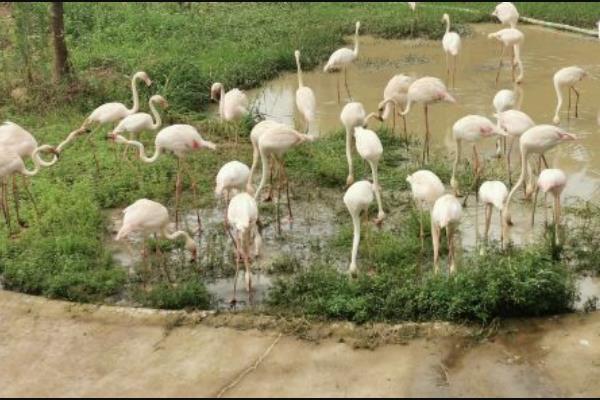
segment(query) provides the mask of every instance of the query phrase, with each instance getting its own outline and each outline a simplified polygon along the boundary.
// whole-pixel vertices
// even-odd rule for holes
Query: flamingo
[[[494,38],[501,42],[501,52],[497,74],[496,79],[496,85],[498,85],[502,64],[502,60],[506,48],[512,47],[512,55],[511,59],[512,77],[513,82],[520,83],[522,82],[524,74],[523,66],[520,54],[520,49],[525,37],[522,32],[515,28],[506,28],[490,34],[489,33],[488,38]],[[515,80],[515,65],[519,66],[519,74]]]
[[[283,124],[279,124],[271,127],[263,132],[258,139],[258,147],[261,158],[262,170],[262,175],[260,183],[254,195],[254,199],[258,199],[260,193],[266,182],[267,176],[271,173],[268,161],[270,157],[274,157],[275,161],[279,164],[278,173],[278,181],[279,179],[278,189],[277,210],[279,210],[279,202],[282,183],[285,179],[287,203],[290,223],[293,221],[289,192],[289,181],[285,169],[283,158],[286,152],[295,146],[307,141],[311,142],[315,140],[315,136],[303,134]],[[278,232],[281,232],[279,214],[277,211]]]
[[[376,224],[381,224],[385,216],[382,205],[381,196],[381,189],[378,178],[378,164],[383,152],[383,147],[380,140],[374,131],[359,126],[354,129],[354,135],[357,151],[362,158],[369,163],[372,172],[373,186],[378,206],[378,215],[376,220]]]
[[[29,157],[33,157],[33,152],[39,147],[36,139],[32,134],[17,124],[6,120],[0,127],[0,148],[13,150],[17,155],[23,159]],[[18,191],[16,181],[16,175],[13,175],[13,196],[15,203],[15,208],[17,216],[17,220],[22,225],[21,219],[19,213]],[[23,185],[32,203],[37,214],[37,207],[34,199],[29,189],[26,180]],[[38,161],[42,167],[48,167],[54,164],[55,160],[52,162],[47,162],[38,157]],[[3,188],[9,184],[2,182]],[[5,188],[5,193],[8,191]]]
[[[215,195],[219,197],[225,192],[226,201],[226,207],[228,207],[230,196],[232,191],[236,191],[243,192],[246,187],[248,179],[250,175],[250,170],[247,165],[239,161],[230,161],[222,166],[216,177]]]
[[[417,7],[418,2],[407,2],[407,3],[413,14],[413,18],[411,22],[411,26],[410,33],[411,37],[413,36],[414,28],[417,17],[416,9]]]
[[[344,194],[343,200],[351,216],[353,224],[353,243],[349,271],[352,275],[356,275],[357,265],[356,261],[360,240],[360,213],[364,211],[366,220],[368,225],[368,207],[373,201],[375,189],[373,184],[368,181],[364,180],[353,183]]]
[[[508,196],[503,212],[503,224],[505,229],[512,225],[509,208],[512,197],[516,191],[525,181],[527,173],[527,161],[530,154],[540,154],[540,164],[544,157],[544,153],[559,144],[569,141],[578,139],[575,135],[553,125],[536,125],[529,129],[521,135],[520,139],[521,161],[521,173],[517,182],[512,188]]]
[[[512,28],[516,28],[517,23],[519,18],[519,14],[516,8],[512,3],[508,2],[502,2],[496,6],[494,10],[491,15],[497,17],[502,24],[508,24]]]
[[[432,209],[431,213],[432,237],[434,252],[434,263],[435,273],[439,272],[439,252],[441,229],[445,228],[448,242],[448,247],[449,267],[450,273],[454,273],[456,269],[455,258],[454,237],[456,229],[462,216],[462,208],[460,203],[454,195],[450,194],[445,194],[437,199]]]
[[[417,2],[407,2],[408,5],[412,12],[415,12],[416,10]]]
[[[161,127],[162,123],[161,117],[156,108],[155,104],[161,105],[164,109],[168,107],[168,103],[161,95],[153,95],[149,100],[149,107],[152,113],[152,115],[143,112],[139,112],[129,115],[120,121],[119,123],[113,131],[113,133],[122,135],[126,132],[130,133],[129,138],[131,140],[137,139],[137,135],[141,132],[148,130],[155,131]],[[127,145],[125,151],[125,153],[129,147]]]
[[[56,150],[51,146],[47,145],[43,145],[38,147],[31,153],[31,157],[34,163],[34,170],[27,169],[23,160],[15,148],[7,147],[0,147],[0,181],[12,175],[19,174],[29,177],[36,175],[40,170],[40,166],[51,166],[59,159]],[[3,184],[2,208],[7,226],[10,226],[10,221],[8,199],[6,184]],[[52,162],[45,162],[41,159],[39,154],[41,151],[50,152],[54,154]],[[17,217],[19,220],[18,211],[18,198],[14,198],[17,212]]]
[[[408,114],[411,108],[412,103],[418,102],[423,103],[425,115],[425,124],[426,128],[423,152],[422,163],[428,162],[429,158],[429,145],[430,137],[428,117],[428,106],[441,101],[453,103],[457,101],[448,92],[447,88],[440,79],[433,77],[424,77],[414,81],[410,86],[407,92],[407,103],[406,108],[402,111],[401,115],[404,116]]]
[[[349,171],[346,183],[348,187],[354,182],[354,178],[352,158],[352,144],[354,136],[354,129],[357,127],[362,126],[366,127],[371,118],[375,118],[381,120],[381,117],[375,113],[371,113],[367,115],[362,103],[356,102],[352,102],[345,105],[342,110],[340,116],[340,120],[345,127],[346,135],[346,154]]]
[[[85,120],[79,131],[74,131],[62,142],[56,147],[59,154],[68,143],[84,132],[89,131],[89,127],[94,124],[98,124],[96,128],[88,137],[89,139],[94,131],[106,124],[113,124],[130,115],[137,113],[139,109],[139,96],[137,88],[137,80],[143,80],[148,87],[153,83],[145,71],[139,71],[132,76],[131,84],[133,100],[133,105],[130,110],[122,103],[116,102],[106,103],[96,108]],[[99,172],[99,164],[97,159],[95,143],[92,141],[94,159],[96,164],[97,172]]]
[[[250,250],[250,246],[254,245],[255,256],[259,255],[261,244],[262,242],[257,223],[258,219],[258,209],[255,199],[249,193],[243,192],[235,195],[231,200],[228,206],[227,215],[227,219],[233,228],[234,232],[233,236],[235,247],[236,271],[234,282],[234,286],[232,304],[236,304],[236,291],[239,268],[239,260],[243,259],[245,270],[245,279],[247,292],[251,292]]]
[[[211,86],[211,100],[219,100],[219,116],[221,120],[229,122],[234,121],[238,121],[249,113],[249,102],[246,94],[242,91],[236,88],[230,90],[225,93],[224,84],[217,82]],[[235,139],[237,144],[237,129]]]
[[[546,197],[548,192],[552,193],[554,200],[554,214],[555,236],[555,241],[556,245],[560,245],[559,235],[560,217],[561,213],[560,196],[566,185],[567,181],[566,173],[560,169],[544,169],[540,174],[537,183],[533,205],[531,219],[531,227],[534,223],[535,209],[538,192],[540,189],[545,193],[544,200],[544,204],[546,204]],[[547,213],[546,215],[546,223],[547,221]]]
[[[344,69],[344,81],[348,96],[351,97],[347,81],[347,67],[358,57],[359,49],[359,34],[360,22],[357,20],[355,27],[355,45],[353,50],[346,48],[341,48],[333,52],[328,61],[324,67],[324,72],[332,72],[340,69]],[[339,76],[338,74],[337,87],[338,105],[340,102]]]
[[[294,54],[296,59],[298,79],[298,88],[296,91],[296,105],[299,111],[306,123],[306,134],[310,130],[310,124],[314,121],[316,113],[316,99],[313,90],[309,87],[303,84],[301,64],[300,63],[300,51],[296,50]]]
[[[445,190],[444,185],[436,174],[428,170],[419,170],[410,175],[407,176],[406,181],[410,184],[413,198],[418,209],[419,214],[420,230],[421,247],[424,248],[424,232],[422,216],[425,207],[430,211],[436,200],[444,194]]]
[[[169,222],[169,215],[166,207],[159,203],[148,199],[142,198],[134,202],[123,210],[123,220],[122,225],[115,238],[116,241],[124,240],[131,232],[139,232],[145,237],[154,234],[170,240],[175,240],[180,237],[185,238],[185,249],[191,253],[191,259],[193,263],[196,259],[197,255],[197,246],[195,242],[188,233],[182,230],[170,233],[168,228]],[[145,246],[141,252],[145,259],[146,253]],[[160,246],[156,246],[157,252],[160,252]],[[166,272],[168,278],[168,273]]]
[[[508,147],[506,155],[507,174],[508,176],[509,184],[512,184],[511,163],[511,156],[513,144],[515,140],[519,140],[520,136],[526,131],[535,125],[534,121],[525,113],[521,111],[510,109],[496,114],[498,126],[507,133]],[[526,193],[530,192],[526,187]]]
[[[196,129],[192,125],[177,124],[166,127],[159,131],[155,138],[155,153],[150,157],[146,157],[144,145],[138,141],[128,140],[122,136],[114,133],[110,134],[109,138],[113,140],[117,143],[131,145],[138,147],[140,159],[146,163],[152,163],[156,161],[161,153],[166,150],[174,153],[177,158],[177,173],[175,195],[175,202],[176,226],[178,226],[179,219],[178,212],[179,199],[181,191],[181,170],[182,166],[187,169],[185,162],[185,157],[187,153],[204,148],[212,150],[216,150],[216,145],[209,141],[204,140]],[[189,173],[195,198],[197,198],[195,178]],[[198,223],[200,227],[200,218],[197,214]]]
[[[384,89],[383,95],[383,99],[378,106],[378,116],[383,120],[387,120],[391,114],[393,117],[393,131],[395,131],[395,123],[397,110],[402,110],[406,105],[408,88],[415,80],[415,78],[402,74],[397,74],[390,79]],[[406,122],[406,118],[404,115],[403,118],[404,133],[407,134]]]
[[[561,92],[562,87],[567,86],[569,91],[568,102],[568,117],[570,116],[571,102],[571,90],[575,93],[576,97],[575,106],[575,117],[578,118],[578,111],[579,93],[575,87],[577,83],[587,76],[587,73],[581,68],[577,66],[569,66],[561,69],[554,74],[553,78],[553,82],[557,97],[557,105],[553,119],[553,124],[559,124],[560,120],[559,113],[562,106],[563,100]]]
[[[456,143],[456,150],[451,181],[451,185],[455,195],[459,195],[459,187],[456,175],[458,165],[461,155],[462,142],[468,142],[473,144],[473,169],[475,178],[474,181],[474,189],[476,190],[479,184],[479,180],[483,168],[479,161],[479,156],[477,148],[477,142],[483,139],[491,137],[495,135],[500,135],[505,136],[507,134],[487,118],[479,115],[468,115],[455,122],[452,129],[453,133],[453,137]],[[464,200],[463,206],[467,204],[468,193]]]
[[[255,193],[255,190],[252,184],[252,180],[260,157],[260,154],[258,146],[258,141],[260,137],[265,132],[273,128],[279,127],[283,129],[288,126],[284,124],[275,121],[269,120],[263,120],[255,125],[252,129],[250,133],[250,138],[253,149],[253,159],[249,174],[248,179],[246,190],[249,193]],[[269,194],[265,200],[266,201],[270,200],[272,196],[272,192],[273,188],[271,184]]]
[[[496,93],[493,99],[493,106],[495,110],[496,114],[498,114],[504,111],[514,108],[516,104],[516,96],[514,90],[502,89]],[[503,149],[501,144],[502,138],[498,138],[496,142],[496,156],[501,157]],[[506,143],[504,140],[504,152],[506,152]]]
[[[500,219],[502,219],[502,210],[504,206],[504,203],[508,195],[508,190],[505,184],[500,181],[485,181],[479,189],[479,198],[485,207],[485,240],[488,241],[490,224],[491,222],[492,212],[494,207],[500,212]],[[501,229],[501,240],[502,246],[504,242],[503,229]]]
[[[442,22],[445,22],[446,26],[446,30],[442,40],[443,49],[446,55],[447,73],[448,80],[450,83],[450,65],[449,58],[451,55],[453,60],[452,77],[452,87],[454,87],[455,83],[456,63],[457,57],[461,47],[461,39],[458,33],[450,31],[450,19],[449,14],[445,13],[442,18]]]

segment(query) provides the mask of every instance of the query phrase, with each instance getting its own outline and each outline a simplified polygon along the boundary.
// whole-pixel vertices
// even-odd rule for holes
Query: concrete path
[[[415,338],[402,345],[382,345],[373,350],[357,350],[339,337],[312,342],[270,331],[216,328],[204,322],[180,325],[174,314],[141,309],[85,306],[0,291],[0,396],[305,396],[596,396],[600,394],[600,313],[521,321],[513,321],[502,328],[502,332],[487,340],[476,340],[463,337]]]

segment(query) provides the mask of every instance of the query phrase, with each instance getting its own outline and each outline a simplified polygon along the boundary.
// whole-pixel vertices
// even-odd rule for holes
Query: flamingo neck
[[[446,26],[446,31],[444,32],[449,33],[450,31],[450,22],[449,18],[445,20]]]
[[[406,115],[410,112],[411,105],[412,103],[412,99],[409,97],[407,101],[405,111],[404,109],[401,113],[401,116],[405,116]]]
[[[359,53],[359,35],[358,28],[356,28],[355,35],[355,45],[353,53],[355,58],[357,58]]]
[[[389,98],[388,99],[384,99],[380,105],[384,107],[384,111],[381,117],[382,119],[387,120],[388,117],[393,108],[395,108],[395,102],[393,99]]]
[[[181,230],[172,233],[168,233],[165,229],[165,231],[163,231],[164,236],[169,240],[175,240],[181,236],[183,236],[186,240],[187,241],[192,241],[192,239],[187,232]]]
[[[131,84],[133,101],[133,105],[131,109],[128,109],[128,114],[130,115],[135,113],[139,111],[139,96],[137,88],[137,79],[138,79],[135,75],[132,79]]]
[[[154,120],[151,126],[152,131],[153,130],[157,130],[162,124],[161,116],[158,112],[154,103],[151,99],[149,102],[149,107],[151,111]]]
[[[46,163],[42,161],[39,155],[39,153],[42,147],[37,147],[34,151],[31,156],[34,164],[34,168],[32,170],[28,170],[26,166],[23,164],[22,174],[26,176],[32,176],[36,175],[39,171],[42,164],[48,164],[48,166],[52,165],[57,161],[57,157],[54,158],[53,162],[49,163]]]
[[[222,85],[220,89],[219,109],[219,114],[221,119],[225,118],[224,117],[223,113],[224,107],[224,97],[225,93],[224,88]]]
[[[517,182],[515,183],[507,197],[503,210],[505,217],[505,222],[508,222],[510,218],[509,209],[510,202],[514,194],[523,183],[525,181],[527,173],[527,159],[528,153],[526,149],[521,146],[521,173]]]
[[[563,100],[560,84],[559,84],[558,80],[554,80],[554,86],[557,97],[557,106],[556,106],[554,118],[555,120],[559,118],[559,113],[562,106]]]
[[[522,62],[520,54],[520,45],[516,43],[513,47],[514,55],[517,62],[517,64],[519,68],[519,74],[517,78],[516,77],[516,81],[518,84],[522,80],[524,75]]]
[[[351,214],[353,225],[353,243],[351,257],[351,266],[356,266],[356,262],[359,244],[360,244],[360,217],[359,213],[354,212]]]
[[[139,153],[140,159],[144,162],[148,163],[152,163],[156,161],[158,158],[161,152],[161,147],[158,145],[156,145],[154,154],[150,157],[147,157],[145,153],[145,148],[144,146],[141,142],[133,140],[126,140],[125,143],[136,147],[139,149]]]
[[[462,141],[458,138],[456,141],[456,151],[451,180],[451,186],[455,191],[458,187],[458,183],[456,179],[456,173],[458,165],[460,158],[462,146]]]
[[[297,71],[298,79],[298,84],[299,88],[303,87],[302,71],[300,61],[299,56],[296,56]]]
[[[68,135],[66,139],[59,144],[56,149],[60,153],[65,146],[73,140],[80,134],[82,133],[83,129],[79,128]]]
[[[261,180],[257,189],[254,195],[255,200],[256,199],[260,198],[259,197],[260,192],[265,184],[268,176],[269,170],[269,155],[264,149],[259,147],[259,151],[261,159],[262,169],[262,173]]]

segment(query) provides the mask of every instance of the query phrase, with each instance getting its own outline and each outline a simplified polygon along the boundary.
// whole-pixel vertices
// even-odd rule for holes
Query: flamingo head
[[[151,102],[156,103],[160,105],[164,108],[165,108],[169,107],[169,103],[160,95],[153,95],[150,100]]]
[[[361,24],[360,21],[357,21],[355,25],[355,26],[356,31],[357,35],[360,28]]]
[[[139,71],[134,75],[134,79],[139,79],[143,80],[146,84],[148,86],[149,86],[153,83],[152,82],[147,73],[143,71]]]
[[[296,59],[299,60],[300,58],[300,52],[299,50],[295,50],[294,54]]]
[[[442,23],[450,21],[449,20],[449,15],[446,13],[444,13],[441,20]]]
[[[190,147],[194,150],[198,150],[202,148],[207,148],[211,150],[216,150],[216,146],[213,142],[202,140],[193,140]]]
[[[380,113],[370,112],[372,113],[368,114],[366,118],[364,119],[363,128],[367,128],[369,120],[372,118],[374,118],[380,121],[381,123],[383,120],[383,119]]]
[[[451,103],[456,103],[456,99],[449,93],[446,91],[442,91],[438,92],[438,99],[439,101],[443,101]]]
[[[221,91],[223,90],[223,86],[222,83],[218,82],[215,82],[211,87],[211,100],[219,101],[221,96]]]
[[[198,249],[196,244],[191,238],[187,238],[186,240],[185,247],[191,254],[191,262],[195,262],[197,258]]]
[[[558,128],[556,129],[557,139],[560,141],[566,141],[577,140],[577,136],[574,134],[565,131],[562,129]]]

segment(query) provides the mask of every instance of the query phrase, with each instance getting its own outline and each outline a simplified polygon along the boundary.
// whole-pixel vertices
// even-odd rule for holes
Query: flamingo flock
[[[522,98],[517,85],[515,90],[500,90],[493,99],[495,122],[482,115],[467,115],[458,119],[451,128],[456,145],[450,185],[452,192],[448,194],[442,180],[430,170],[421,168],[406,177],[419,214],[421,243],[424,248],[425,232],[422,218],[425,211],[430,214],[434,269],[439,272],[441,233],[445,229],[448,242],[448,272],[453,273],[457,268],[455,239],[469,193],[473,193],[485,209],[485,237],[488,241],[493,209],[497,210],[501,218],[501,241],[504,246],[512,220],[510,211],[516,192],[522,187],[526,198],[534,194],[534,211],[539,190],[554,197],[555,238],[559,245],[560,197],[567,180],[565,173],[548,165],[544,154],[556,146],[578,138],[558,126],[563,103],[562,88],[569,89],[568,116],[571,108],[571,92],[575,93],[574,117],[578,116],[579,93],[575,87],[587,74],[581,67],[571,66],[558,70],[553,79],[557,100],[553,124],[537,124],[521,109]],[[177,159],[177,173],[175,185],[175,229],[179,224],[179,205],[184,174],[190,179],[195,199],[199,189],[187,163],[187,159],[206,150],[215,151],[218,145],[206,139],[196,127],[183,123],[164,127],[157,106],[168,108],[168,101],[157,93],[147,102],[151,113],[140,112],[138,82],[143,81],[148,87],[153,83],[144,71],[133,74],[131,85],[133,104],[131,108],[117,102],[103,104],[91,112],[82,125],[56,146],[46,144],[39,146],[32,134],[8,120],[0,128],[0,172],[2,195],[0,206],[8,225],[11,221],[8,200],[8,178],[14,179],[12,187],[17,219],[20,223],[16,176],[32,177],[43,167],[53,167],[70,141],[86,134],[93,147],[94,158],[99,172],[93,134],[106,125],[113,125],[106,137],[116,144],[137,148],[139,161],[152,164],[165,152],[173,153]],[[299,146],[318,145],[318,134],[309,134],[318,113],[315,93],[303,80],[300,50],[293,51],[297,68],[298,86],[294,100],[304,126],[303,133],[291,126],[271,120],[261,121],[252,128],[249,139],[253,150],[251,167],[238,160],[227,161],[216,174],[214,193],[217,198],[224,198],[223,218],[225,227],[233,242],[236,271],[232,302],[236,301],[237,278],[241,261],[244,265],[246,289],[251,292],[251,262],[260,255],[261,242],[259,204],[273,200],[276,191],[277,230],[281,232],[279,206],[283,189],[286,195],[289,223],[293,220],[289,179],[285,165],[285,155]],[[370,121],[385,121],[391,118],[394,129],[397,116],[402,116],[406,135],[406,116],[417,103],[423,104],[425,123],[421,166],[428,165],[430,151],[429,106],[438,103],[457,103],[443,80],[432,76],[417,77],[400,74],[393,76],[385,87],[376,111],[369,113],[363,104],[351,99],[346,70],[359,56],[359,31],[361,23],[355,23],[354,49],[341,48],[333,52],[323,68],[324,73],[343,70],[345,87],[349,100],[341,110],[340,121],[345,130],[348,173],[342,200],[352,218],[353,234],[349,271],[354,276],[358,271],[358,253],[361,235],[361,213],[368,227],[368,210],[375,199],[378,214],[373,223],[382,226],[385,217],[382,187],[378,174],[384,148],[376,132],[369,128]],[[115,240],[124,240],[134,231],[144,236],[155,235],[171,240],[182,237],[193,262],[197,257],[198,245],[191,234],[183,230],[171,230],[168,208],[153,200],[140,199],[124,209],[122,225]],[[508,50],[511,54],[510,62],[514,82],[520,84],[524,78],[521,50],[525,35],[517,29],[519,14],[514,4],[505,2],[498,5],[492,14],[508,27],[488,35],[501,43],[501,57],[495,80],[498,84],[504,54]],[[251,112],[247,95],[237,87],[227,91],[224,84],[215,82],[210,89],[211,99],[219,102],[218,117],[225,124],[243,119]],[[480,182],[484,165],[477,146],[482,141],[498,138],[497,154],[506,158],[507,179],[511,190],[500,180]],[[450,30],[450,16],[444,13],[442,20],[447,27],[441,45],[446,56],[448,86],[455,87],[458,55],[461,49],[461,36]],[[472,145],[473,188],[461,192],[458,178],[463,146]],[[371,168],[370,180],[355,181],[353,162],[354,150]],[[518,180],[512,186],[510,156],[514,142],[518,142],[521,158],[521,170]],[[142,132],[155,132],[153,155],[147,156],[144,144],[137,140]],[[259,160],[263,167],[256,190],[253,182]],[[539,178],[535,179],[530,162],[537,155]],[[28,170],[23,162],[29,156],[35,167]],[[42,160],[41,153],[53,154],[52,161]],[[337,99],[341,103],[339,74],[337,80]],[[260,195],[268,184],[269,192],[263,200]],[[418,3],[408,3],[414,12]],[[24,181],[23,187],[34,201]],[[500,139],[507,141],[503,147]]]

